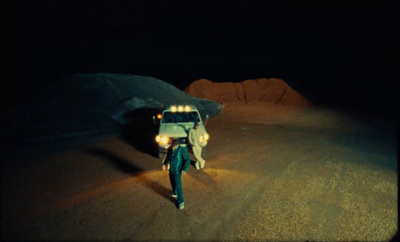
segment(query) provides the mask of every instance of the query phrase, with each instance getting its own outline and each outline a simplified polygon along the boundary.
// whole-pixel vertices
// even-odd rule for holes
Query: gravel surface
[[[222,114],[209,120],[207,127],[211,137],[207,151],[205,169],[198,171],[192,166],[182,179],[185,202],[185,210],[178,210],[172,197],[167,172],[161,171],[161,161],[148,152],[140,151],[131,143],[119,136],[105,138],[97,142],[59,153],[33,162],[2,166],[2,239],[41,240],[125,240],[142,241],[165,240],[181,241],[294,240],[356,240],[375,241],[390,240],[398,229],[397,190],[397,149],[396,132],[388,125],[361,119],[332,110],[317,108],[295,111],[275,105],[261,107],[227,107]]]

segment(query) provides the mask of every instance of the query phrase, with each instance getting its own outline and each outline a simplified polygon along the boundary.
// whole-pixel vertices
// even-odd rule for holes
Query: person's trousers
[[[180,172],[178,173],[177,174],[170,171],[169,174],[171,184],[173,193],[176,195],[177,195],[178,202],[179,204],[184,202],[183,195],[182,185],[181,178],[181,174]]]
[[[193,146],[192,149],[194,155],[201,168],[204,168],[205,162],[205,160],[201,157],[202,149],[203,148],[199,147]]]

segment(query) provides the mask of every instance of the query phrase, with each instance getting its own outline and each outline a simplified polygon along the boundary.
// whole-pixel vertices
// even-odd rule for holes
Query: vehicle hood
[[[171,124],[167,123],[169,124],[161,124],[160,126],[159,135],[164,136],[179,138],[182,137],[187,137],[187,134],[183,127],[180,126],[176,124]],[[191,127],[188,125],[187,129],[189,129]],[[183,124],[185,127],[186,129],[186,125]]]
[[[159,134],[159,135],[163,136],[174,137],[174,138],[187,137],[189,129],[192,128],[193,128],[193,123],[178,123],[180,124],[172,123],[163,123],[160,125]],[[201,124],[199,124],[200,133],[202,134],[206,132],[204,126]],[[185,130],[186,128],[186,132]]]

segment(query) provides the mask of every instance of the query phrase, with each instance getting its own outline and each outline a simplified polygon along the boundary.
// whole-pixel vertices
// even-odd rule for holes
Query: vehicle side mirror
[[[206,125],[209,118],[209,115],[207,113],[206,118],[206,119],[204,123],[204,127]]]

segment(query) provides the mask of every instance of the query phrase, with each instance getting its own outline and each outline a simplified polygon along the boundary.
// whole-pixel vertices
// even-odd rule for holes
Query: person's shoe
[[[177,198],[177,195],[173,193],[172,192],[171,197],[176,198]]]
[[[183,202],[179,204],[179,209],[184,209],[184,202]]]
[[[204,169],[205,164],[202,164],[201,167],[201,169]]]
[[[195,168],[198,170],[200,170],[200,166],[198,162],[195,163]]]

